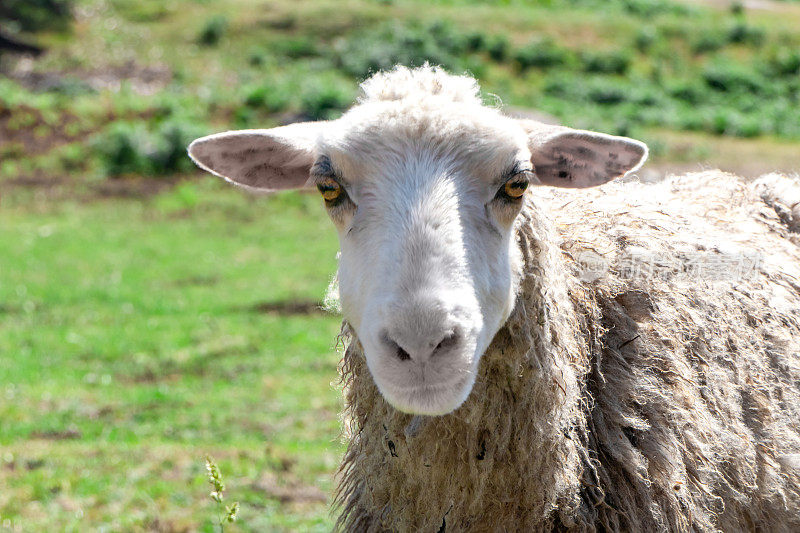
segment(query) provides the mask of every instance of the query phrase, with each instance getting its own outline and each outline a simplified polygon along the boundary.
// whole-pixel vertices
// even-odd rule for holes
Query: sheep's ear
[[[322,121],[299,123],[271,129],[230,131],[199,138],[191,143],[188,150],[190,156],[198,166],[237,185],[262,191],[272,191],[304,187],[309,179],[309,171],[314,162],[316,141],[327,123]]]
[[[572,188],[583,188],[597,186],[627,174],[641,167],[648,155],[647,146],[642,142],[628,138],[562,127],[545,125],[530,121],[521,121],[528,135],[533,164],[536,176],[543,185]]]

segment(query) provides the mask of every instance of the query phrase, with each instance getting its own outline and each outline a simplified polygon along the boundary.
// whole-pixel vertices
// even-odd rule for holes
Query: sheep
[[[316,186],[337,229],[341,247],[337,278],[346,347],[340,366],[345,399],[344,431],[348,444],[339,472],[337,529],[352,531],[690,531],[800,531],[800,249],[792,216],[800,181],[778,175],[752,185],[718,171],[690,174],[651,184],[611,182],[636,170],[647,156],[646,145],[634,140],[510,118],[481,103],[476,80],[427,66],[379,73],[363,83],[361,100],[339,120],[211,135],[192,142],[188,152],[199,166],[242,187],[266,191]]]

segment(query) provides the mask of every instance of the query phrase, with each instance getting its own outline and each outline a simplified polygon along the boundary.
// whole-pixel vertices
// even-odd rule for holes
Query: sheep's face
[[[480,358],[513,309],[521,268],[519,251],[513,235],[514,224],[531,184],[586,186],[603,183],[640,165],[646,151],[641,142],[513,120],[485,107],[442,102],[381,101],[359,105],[336,121],[299,124],[276,129],[230,132],[200,139],[190,146],[190,154],[203,167],[245,187],[270,190],[307,186],[318,188],[338,232],[341,251],[338,276],[341,310],[358,335],[374,380],[384,397],[398,410],[436,416],[454,411],[468,396],[474,383]]]
[[[338,194],[325,202],[340,238],[339,295],[343,314],[358,334],[373,378],[386,399],[401,411],[439,415],[454,410],[466,399],[474,382],[479,359],[514,306],[519,253],[512,237],[513,223],[519,212],[528,183],[533,178],[530,155],[522,128],[486,109],[462,115],[455,109],[406,110],[395,104],[383,103],[358,107],[341,120],[342,127],[323,137],[310,177],[326,193],[332,187]]]

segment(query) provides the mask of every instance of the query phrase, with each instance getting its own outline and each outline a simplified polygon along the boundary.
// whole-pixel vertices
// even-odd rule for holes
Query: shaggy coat
[[[348,448],[339,474],[340,529],[359,531],[800,531],[800,250],[789,197],[800,193],[800,182],[776,175],[751,186],[721,172],[704,172],[653,184],[619,183],[582,191],[544,188],[534,189],[517,223],[516,236],[524,257],[522,282],[515,309],[482,358],[476,383],[467,401],[453,413],[437,418],[399,413],[385,401],[372,381],[357,338],[345,323],[343,332],[351,338],[341,364],[345,393]]]
[[[476,80],[430,67],[398,68],[365,81],[362,100],[341,119],[211,135],[194,141],[188,150],[198,165],[236,184],[258,190],[282,190],[316,184],[323,194],[340,239],[339,286],[348,344],[342,362],[348,447],[339,475],[340,529],[359,531],[800,531],[800,181],[775,174],[749,185],[721,172],[700,173],[649,185],[627,182],[586,189],[637,169],[646,156],[646,145],[634,140],[510,119],[482,105]]]

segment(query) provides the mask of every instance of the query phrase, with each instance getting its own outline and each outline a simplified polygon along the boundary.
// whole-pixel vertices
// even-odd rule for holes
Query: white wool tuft
[[[393,101],[406,100],[417,101],[433,97],[455,102],[468,104],[481,105],[480,89],[475,79],[466,75],[453,75],[446,72],[440,67],[436,67],[426,64],[422,67],[413,69],[399,65],[390,71],[376,73],[371,77],[363,82],[360,87],[362,93],[358,103],[364,103],[376,101]]]

